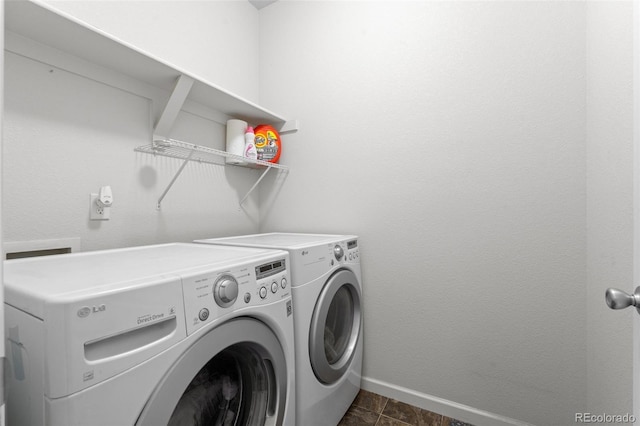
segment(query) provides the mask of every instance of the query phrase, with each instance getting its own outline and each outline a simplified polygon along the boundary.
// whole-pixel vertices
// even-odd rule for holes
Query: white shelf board
[[[128,76],[156,87],[169,91],[173,90],[176,80],[182,75],[187,75],[195,81],[187,98],[231,117],[254,123],[263,123],[270,124],[277,128],[282,128],[287,121],[284,117],[230,92],[190,73],[151,55],[130,44],[73,17],[57,10],[46,4],[33,1],[15,0],[5,2],[5,29],[55,49]]]

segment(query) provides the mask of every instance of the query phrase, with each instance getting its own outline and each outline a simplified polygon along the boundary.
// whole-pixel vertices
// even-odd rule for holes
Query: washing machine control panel
[[[288,261],[286,257],[279,258],[268,261],[248,264],[235,267],[222,271],[203,271],[182,277],[187,334],[191,334],[201,328],[216,321],[223,320],[229,315],[240,310],[275,302],[291,296],[290,287],[290,276],[287,267]]]
[[[289,290],[289,280],[286,272],[286,260],[284,258],[256,266],[255,270],[256,274],[256,280],[257,296],[262,300],[277,298],[288,297],[290,293]],[[252,297],[252,293],[248,292],[245,295],[245,302],[248,304]]]

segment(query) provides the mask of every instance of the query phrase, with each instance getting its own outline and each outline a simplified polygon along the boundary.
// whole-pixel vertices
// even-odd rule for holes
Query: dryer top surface
[[[310,247],[357,238],[353,235],[306,234],[296,233],[267,233],[215,239],[197,240],[196,243],[215,244],[223,244],[249,246],[253,247],[285,249],[286,250]]]

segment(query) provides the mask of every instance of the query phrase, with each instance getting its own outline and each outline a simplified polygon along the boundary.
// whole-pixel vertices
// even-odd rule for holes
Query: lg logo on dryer
[[[87,317],[92,313],[97,313],[106,311],[106,305],[102,304],[100,305],[90,307],[86,306],[79,309],[77,312],[78,317],[82,318],[86,318]]]

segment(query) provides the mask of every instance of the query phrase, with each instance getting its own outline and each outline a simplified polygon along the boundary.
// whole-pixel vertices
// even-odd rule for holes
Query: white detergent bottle
[[[250,126],[248,126],[245,132],[245,140],[244,153],[244,157],[253,160],[257,160],[257,153],[255,145],[255,136],[253,128]]]

